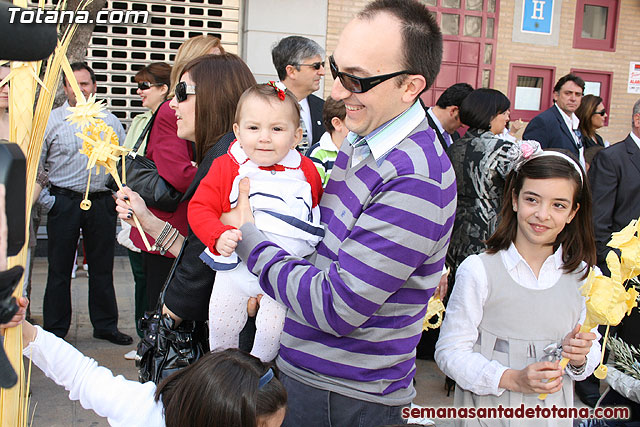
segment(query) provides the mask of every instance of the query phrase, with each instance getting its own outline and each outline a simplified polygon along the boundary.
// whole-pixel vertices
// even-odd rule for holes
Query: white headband
[[[516,143],[508,150],[507,155],[508,159],[512,161],[512,166],[511,170],[518,172],[523,164],[534,158],[549,156],[559,157],[565,160],[574,167],[580,177],[581,185],[584,185],[584,179],[582,169],[578,163],[573,159],[565,154],[557,151],[544,151],[536,140],[524,140]]]

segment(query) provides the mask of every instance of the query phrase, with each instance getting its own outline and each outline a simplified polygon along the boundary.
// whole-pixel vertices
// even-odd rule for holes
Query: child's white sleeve
[[[481,354],[472,350],[478,338],[478,328],[483,316],[483,308],[488,292],[487,278],[484,266],[479,256],[473,255],[464,260],[457,269],[455,285],[448,303],[444,320],[441,327],[439,339],[436,345],[435,359],[440,369],[448,376],[455,380],[460,387],[479,395],[500,395],[506,390],[499,387],[500,378],[508,368],[496,361],[490,361]]]

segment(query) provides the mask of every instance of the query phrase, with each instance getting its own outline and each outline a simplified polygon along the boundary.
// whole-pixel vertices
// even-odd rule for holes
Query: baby
[[[322,194],[322,183],[313,162],[294,149],[301,139],[300,108],[295,96],[280,83],[272,82],[254,86],[245,91],[238,103],[233,129],[237,139],[229,148],[227,154],[215,160],[206,176],[201,182],[189,205],[188,220],[194,232],[207,247],[200,258],[217,272],[210,300],[209,314],[210,348],[215,351],[238,346],[238,336],[247,319],[246,307],[248,299],[264,293],[259,286],[257,279],[237,257],[234,250],[241,235],[240,231],[219,221],[221,214],[229,211],[237,204],[239,181],[247,176],[250,180],[250,201],[256,225],[272,241],[296,256],[305,256],[312,253],[316,244],[323,238],[324,231],[320,224],[319,201]],[[261,300],[256,322],[257,331],[251,354],[266,362],[274,359],[279,349],[279,342],[287,309],[265,294]]]

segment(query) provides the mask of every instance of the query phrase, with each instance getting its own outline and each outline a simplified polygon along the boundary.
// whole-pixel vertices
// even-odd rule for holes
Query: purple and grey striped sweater
[[[415,373],[415,348],[420,338],[427,303],[440,279],[454,219],[456,204],[455,174],[434,133],[423,120],[421,124],[377,163],[372,156],[351,169],[352,147],[345,142],[335,162],[331,177],[320,204],[325,236],[314,254],[306,260],[293,257],[270,242],[250,223],[242,227],[243,239],[236,251],[254,274],[258,275],[260,284],[265,292],[289,308],[282,336],[278,364],[281,370],[293,378],[308,385],[359,399],[395,406],[409,403],[415,395],[412,379]]]

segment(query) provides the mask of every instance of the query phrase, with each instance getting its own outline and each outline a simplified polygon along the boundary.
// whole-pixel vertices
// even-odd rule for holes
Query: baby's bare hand
[[[215,246],[218,253],[220,253],[222,256],[229,257],[235,250],[239,241],[242,240],[242,232],[237,229],[232,229],[224,232],[218,239]]]

